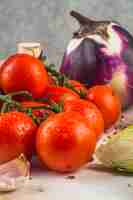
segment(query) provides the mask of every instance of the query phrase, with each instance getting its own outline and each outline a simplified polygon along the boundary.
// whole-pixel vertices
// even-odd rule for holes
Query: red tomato
[[[87,120],[89,125],[92,126],[92,129],[93,127],[96,134],[97,138],[103,133],[104,129],[104,121],[101,113],[97,107],[91,102],[85,100],[79,99],[75,99],[73,100],[65,101],[64,104],[64,111],[74,111],[78,112],[84,116]]]
[[[3,60],[0,60],[0,68],[2,65],[5,61],[5,59],[1,59]]]
[[[25,54],[15,54],[17,55],[10,56],[3,64],[0,69],[0,83],[1,87],[4,91],[6,93],[14,92],[22,90],[26,90],[32,93],[33,97],[41,97],[47,87],[48,83],[48,75],[46,70],[45,69],[43,64],[36,58],[32,56]]]
[[[93,130],[94,129],[91,129],[86,120],[83,116],[76,112],[62,112],[49,117],[46,121],[42,123],[37,132],[36,143],[36,147],[38,156],[44,165],[47,165],[49,169],[55,170],[59,172],[69,172],[77,169],[90,160],[94,151],[96,143],[96,136]]]
[[[28,156],[31,156],[32,152],[33,154],[34,147],[36,130],[36,126],[33,122],[31,118],[24,113],[13,111],[15,112],[11,112],[3,114],[0,117],[0,164],[11,160],[23,153]]]
[[[72,91],[72,90],[65,87],[57,86],[49,86],[46,91],[45,93],[45,97],[50,99],[50,100],[55,102],[58,103],[65,100],[79,98],[79,95]]]
[[[110,127],[114,123],[117,121],[120,115],[121,111],[121,105],[119,97],[115,94],[110,86],[106,85],[98,85],[93,87],[88,90],[87,98],[94,103],[95,103],[101,112],[103,116],[105,127],[106,128]]]
[[[48,79],[49,85],[55,85],[55,81],[53,77],[50,75],[48,75]]]

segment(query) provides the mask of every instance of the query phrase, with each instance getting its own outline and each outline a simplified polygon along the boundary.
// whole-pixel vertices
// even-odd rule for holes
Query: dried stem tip
[[[70,15],[76,19],[78,19],[76,20],[80,23],[79,24],[83,25],[88,24],[92,24],[93,22],[94,21],[84,16],[77,12],[72,10],[70,13]]]

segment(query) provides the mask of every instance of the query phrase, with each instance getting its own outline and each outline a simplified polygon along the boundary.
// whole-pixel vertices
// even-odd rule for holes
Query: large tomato
[[[104,121],[102,115],[100,111],[96,106],[96,105],[89,101],[81,99],[76,99],[72,100],[66,101],[64,103],[64,111],[74,111],[78,112],[84,116],[87,120],[89,125],[92,126],[92,129],[93,127],[96,134],[97,138],[99,138],[99,136],[103,133],[104,129]]]
[[[35,124],[33,122],[31,118],[24,113],[14,111],[12,112],[6,113],[1,115],[0,118],[0,164],[8,161],[13,159],[18,156],[22,153],[28,156],[28,157],[31,156],[34,150],[35,138],[37,128]]]
[[[77,94],[73,91],[72,90],[65,87],[57,86],[49,86],[45,92],[45,96],[44,94],[45,97],[51,99],[49,100],[53,101],[57,103],[61,103],[59,102],[63,101],[72,99],[79,98],[79,95]]]
[[[119,117],[121,112],[121,105],[119,97],[114,92],[111,87],[112,86],[106,85],[98,85],[93,87],[88,90],[87,98],[94,103],[95,103],[101,112],[102,113],[105,125],[105,128],[107,128],[109,127],[118,120]]]
[[[44,165],[47,165],[49,169],[55,170],[59,172],[67,172],[75,170],[80,167],[88,161],[90,160],[94,151],[96,142],[96,136],[93,130],[88,124],[86,120],[83,116],[76,112],[63,112],[51,116],[44,122],[42,123],[37,132],[36,143],[36,147],[38,156]]]
[[[48,75],[46,70],[45,69],[43,64],[36,58],[32,56],[25,54],[16,54],[11,56],[2,64],[2,65],[0,68],[0,85],[1,87],[4,91],[6,93],[14,92],[22,90],[26,90],[32,93],[33,97],[41,97],[47,87],[48,83]]]

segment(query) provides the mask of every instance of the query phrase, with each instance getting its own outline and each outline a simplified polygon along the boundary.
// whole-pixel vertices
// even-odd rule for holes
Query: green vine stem
[[[43,109],[55,112],[56,113],[58,113],[62,111],[62,109],[60,105],[61,104],[57,104],[56,103],[46,106],[35,106],[31,107],[33,106],[29,107],[31,110],[38,110]]]
[[[72,90],[80,96],[80,98],[84,98],[86,97],[86,93],[82,90],[78,90],[70,83],[69,82],[69,78],[65,76],[66,75],[60,73],[59,71],[58,73],[54,64],[49,64],[51,65],[46,65],[46,69],[48,73],[52,75],[52,76],[56,78],[56,81],[57,85],[62,86],[64,86]]]
[[[5,102],[2,107],[1,109],[1,113],[6,113],[4,112],[8,111],[8,103]]]
[[[1,112],[8,112],[10,106],[10,108],[13,108],[14,107],[18,109],[18,111],[21,107],[21,104],[18,102],[12,99],[12,96],[8,95],[0,95],[0,101],[4,102],[3,103],[1,110]]]
[[[21,96],[25,97],[29,100],[33,100],[32,94],[30,92],[26,91],[19,91],[17,92],[13,92],[8,94],[8,96],[14,97],[15,96]]]
[[[14,110],[27,113],[33,120],[35,123],[40,124],[41,120],[37,117],[34,115],[33,110],[46,110],[51,111],[55,113],[58,113],[63,111],[63,106],[62,104],[58,104],[54,102],[49,102],[49,104],[48,105],[36,106],[25,108],[21,105],[21,103],[15,100],[13,100],[13,97],[17,95],[24,94],[28,94],[28,97],[30,97],[29,93],[28,93],[24,91],[19,91],[21,92],[12,93],[5,95],[0,95],[0,101],[4,103],[3,104],[1,108],[1,113],[9,112],[10,111]],[[45,113],[43,119],[43,120],[47,118],[49,114],[47,113]],[[33,101],[37,101],[36,100],[32,98]]]

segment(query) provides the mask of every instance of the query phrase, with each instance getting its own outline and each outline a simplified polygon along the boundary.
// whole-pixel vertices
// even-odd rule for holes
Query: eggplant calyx
[[[77,12],[72,10],[70,13],[70,15],[76,19],[79,23],[80,25],[80,29],[78,31],[74,32],[73,37],[76,38],[81,38],[89,35],[96,34],[100,35],[100,36],[106,40],[108,39],[108,34],[107,30],[108,26],[111,22],[112,21],[95,21],[84,16]]]
[[[86,25],[84,24],[90,25],[88,24],[92,25],[94,22],[94,21],[82,15],[76,11],[72,10],[70,13],[70,15],[76,19],[77,19],[81,26],[82,25]]]

